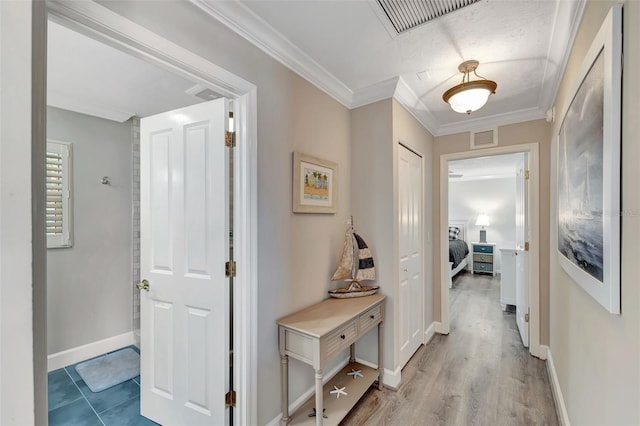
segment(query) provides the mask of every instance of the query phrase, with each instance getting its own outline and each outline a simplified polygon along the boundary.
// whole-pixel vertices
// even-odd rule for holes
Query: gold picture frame
[[[310,213],[333,214],[337,212],[337,197],[338,167],[337,163],[315,157],[298,152],[293,152],[293,199],[292,208],[294,213]]]

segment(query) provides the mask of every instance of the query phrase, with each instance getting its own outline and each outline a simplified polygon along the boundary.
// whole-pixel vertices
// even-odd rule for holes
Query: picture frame
[[[620,314],[620,170],[621,116],[622,12],[620,5],[615,5],[609,12],[591,45],[573,82],[571,101],[564,111],[557,138],[558,143],[557,162],[557,246],[559,262],[569,276],[610,313]]]
[[[337,195],[338,167],[337,163],[322,159],[298,152],[293,152],[293,213],[310,213],[333,214],[337,212]]]

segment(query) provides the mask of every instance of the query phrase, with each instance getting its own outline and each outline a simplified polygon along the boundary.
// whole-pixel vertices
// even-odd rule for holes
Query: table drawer
[[[493,265],[489,263],[486,263],[474,262],[474,271],[480,271],[489,272],[493,272]]]
[[[381,306],[379,305],[362,314],[359,318],[359,333],[362,333],[366,331],[372,326],[377,323],[378,323],[381,318],[382,312]]]
[[[352,321],[352,322],[334,332],[326,337],[325,350],[326,357],[328,357],[350,345],[355,339],[357,335],[357,325],[356,321]]]
[[[474,254],[473,258],[474,262],[483,262],[492,263],[493,259],[493,255],[489,254]]]
[[[477,253],[493,253],[493,246],[477,245],[473,245],[473,251]]]

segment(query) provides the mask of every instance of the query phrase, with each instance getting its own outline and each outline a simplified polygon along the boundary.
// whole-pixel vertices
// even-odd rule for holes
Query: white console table
[[[347,299],[328,299],[295,313],[277,320],[279,331],[279,349],[281,357],[281,384],[282,426],[306,424],[320,426],[325,425],[338,425],[355,404],[374,382],[378,379],[378,388],[382,389],[383,364],[382,359],[382,328],[385,295],[375,294],[370,296]],[[288,360],[289,356],[312,366],[315,371],[315,398],[312,398],[290,417],[288,410],[289,403],[288,392]],[[378,326],[378,370],[374,369],[355,362],[355,342],[376,325]],[[323,369],[328,361],[350,346],[350,362],[323,387]],[[336,386],[339,390],[344,387],[347,395],[329,394]],[[363,377],[346,375],[352,370],[360,370]],[[318,415],[314,417],[309,416],[316,407]],[[323,419],[322,412],[327,418]]]

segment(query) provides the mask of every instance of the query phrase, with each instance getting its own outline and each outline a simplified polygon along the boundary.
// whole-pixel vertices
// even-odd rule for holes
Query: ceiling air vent
[[[198,97],[206,101],[208,101],[220,98],[222,95],[210,89],[203,87],[199,85],[195,85],[185,91],[187,94]]]
[[[383,11],[398,35],[424,23],[479,1],[480,0],[414,0],[410,1],[404,0],[377,0]]]
[[[497,134],[497,128],[493,128],[495,129],[483,130],[484,131],[471,132],[470,143],[470,149],[476,149],[490,147],[498,145]]]

